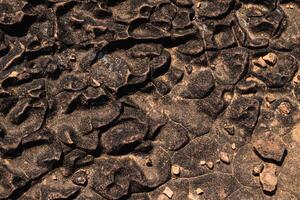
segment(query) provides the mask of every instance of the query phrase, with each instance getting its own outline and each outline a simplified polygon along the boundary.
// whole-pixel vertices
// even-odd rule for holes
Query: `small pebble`
[[[260,125],[261,128],[267,128],[268,126],[266,124],[262,123]]]
[[[206,166],[210,169],[213,169],[214,165],[214,163],[210,161],[208,162],[206,162]]]
[[[228,164],[230,163],[230,160],[228,154],[224,152],[220,152],[220,160],[225,163]]]
[[[76,60],[76,56],[73,54],[71,54],[69,58],[70,61],[75,62]]]
[[[260,165],[254,166],[253,171],[253,175],[257,176],[258,175],[261,173],[264,167],[264,165],[262,164],[258,164]]]
[[[293,5],[286,5],[286,8],[293,9],[296,7]]]
[[[163,194],[165,194],[170,200],[172,198],[174,193],[173,192],[169,187],[166,187],[164,191],[163,190]]]
[[[197,188],[196,191],[197,194],[200,195],[204,193],[204,192],[201,188]]]
[[[93,85],[97,87],[101,86],[101,85],[97,80],[93,79],[92,78],[93,84]]]
[[[202,160],[200,161],[200,165],[204,166],[206,163],[206,161]]]
[[[232,149],[235,150],[236,150],[236,144],[234,142],[231,146]]]
[[[172,174],[177,175],[181,174],[180,173],[180,167],[176,165],[173,165],[171,170],[172,172]]]
[[[14,71],[10,73],[9,77],[16,77],[20,74],[16,71]]]
[[[261,57],[260,56],[257,60],[253,60],[253,64],[256,66],[263,68],[266,68],[268,66],[265,60]]]
[[[274,102],[276,99],[273,95],[269,95],[265,97],[266,101],[270,103]]]
[[[277,60],[277,55],[273,53],[268,53],[267,55],[263,56],[263,60],[266,61],[267,64],[274,66],[276,64]]]
[[[225,92],[223,95],[224,100],[227,102],[231,102],[233,98],[234,94],[231,92]]]

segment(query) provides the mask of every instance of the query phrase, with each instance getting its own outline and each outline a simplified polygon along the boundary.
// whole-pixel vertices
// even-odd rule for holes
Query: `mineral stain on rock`
[[[0,0],[0,200],[48,200],[53,199],[98,200],[192,200],[289,199],[300,199],[300,113],[300,74],[299,70],[300,48],[300,5],[298,0],[268,0],[262,1],[250,0],[94,0]]]

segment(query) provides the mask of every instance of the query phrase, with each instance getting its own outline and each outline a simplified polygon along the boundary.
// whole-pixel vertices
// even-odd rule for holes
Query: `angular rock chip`
[[[169,200],[167,199],[177,200],[186,199],[188,198],[189,190],[189,184],[188,180],[178,179],[173,179],[164,185],[159,187],[153,191],[148,193],[150,198],[150,199]],[[166,189],[167,187],[168,189],[168,190]]]
[[[286,84],[291,81],[298,69],[298,63],[294,56],[291,55],[287,53],[282,53],[278,55],[278,56],[276,64],[272,67],[262,68],[258,68],[254,66],[250,66],[251,71],[253,74],[255,76],[264,82],[268,87],[273,88],[277,88],[282,87]]]

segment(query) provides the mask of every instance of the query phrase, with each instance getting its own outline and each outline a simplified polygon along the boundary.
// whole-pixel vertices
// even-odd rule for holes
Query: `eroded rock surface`
[[[300,57],[300,1],[267,0],[263,1],[251,0],[75,0],[1,0],[0,5],[0,199],[45,200],[65,199],[88,200],[115,200],[119,199],[140,200],[200,200],[204,199],[215,200],[265,199],[284,200],[300,199],[300,145],[300,127],[299,123],[300,87],[299,61]]]

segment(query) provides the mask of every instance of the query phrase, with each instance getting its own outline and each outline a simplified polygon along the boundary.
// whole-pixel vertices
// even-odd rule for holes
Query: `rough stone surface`
[[[263,170],[260,174],[260,181],[262,185],[262,189],[267,192],[271,192],[275,191],[278,181],[278,179],[276,173],[276,168],[275,166],[271,164],[266,164],[268,165],[265,165]]]
[[[253,147],[254,149],[257,153],[258,154],[265,159],[269,159],[274,161],[281,162],[284,157],[284,155],[286,152],[286,145],[280,137],[271,132],[262,132],[258,137],[253,143]]]
[[[299,69],[300,49],[300,3],[296,0],[109,0],[0,0],[0,200],[52,200],[56,199],[95,200],[204,200],[244,200],[293,200],[300,199],[300,145],[300,73]]]

